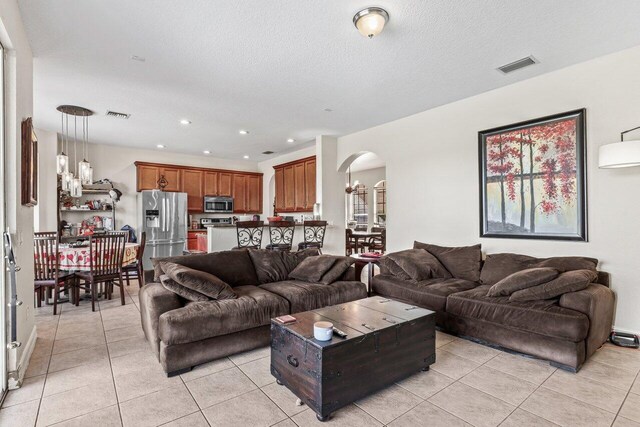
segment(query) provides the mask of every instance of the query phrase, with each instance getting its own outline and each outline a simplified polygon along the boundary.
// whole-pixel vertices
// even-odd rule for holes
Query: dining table
[[[369,239],[374,238],[381,238],[382,234],[381,232],[361,231],[352,231],[351,236],[355,242],[356,248],[356,253],[361,249],[359,248],[365,247],[361,243]]]
[[[91,266],[90,249],[88,245],[84,246],[71,246],[61,244],[58,249],[59,263],[59,269],[65,271],[73,272],[78,271],[90,271]],[[139,243],[125,243],[125,248],[122,266],[126,266],[135,262],[139,247]],[[103,256],[103,254],[97,254],[97,256]]]

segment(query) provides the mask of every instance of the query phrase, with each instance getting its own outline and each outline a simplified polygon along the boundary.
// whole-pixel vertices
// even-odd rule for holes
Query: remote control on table
[[[337,335],[342,338],[347,338],[347,334],[341,330],[335,327],[333,327],[333,332]]]

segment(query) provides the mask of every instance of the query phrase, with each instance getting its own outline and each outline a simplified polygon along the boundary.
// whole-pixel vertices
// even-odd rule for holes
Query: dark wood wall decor
[[[35,132],[33,131],[32,118],[30,117],[22,121],[21,134],[21,201],[23,205],[32,207],[37,205],[38,185],[38,142]]]

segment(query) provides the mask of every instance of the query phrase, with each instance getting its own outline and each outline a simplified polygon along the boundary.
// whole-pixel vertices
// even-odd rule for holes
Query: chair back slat
[[[58,250],[58,241],[57,236],[54,232],[53,235],[36,235],[34,238],[34,277],[35,281],[53,281],[57,280],[58,274],[59,257]]]
[[[269,224],[270,243],[273,245],[292,245],[295,228],[295,221],[271,221]]]
[[[121,271],[127,237],[127,232],[116,232],[98,236],[91,236],[90,241],[90,267],[91,275],[95,276],[117,276]]]
[[[312,221],[304,221],[303,225],[304,241],[306,243],[316,243],[321,245],[322,247],[324,238],[327,225],[327,221],[316,220]]]
[[[237,221],[236,224],[238,248],[261,248],[262,240],[264,224],[262,221]]]

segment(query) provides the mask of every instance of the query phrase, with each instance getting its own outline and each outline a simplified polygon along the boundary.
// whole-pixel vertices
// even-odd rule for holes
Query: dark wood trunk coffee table
[[[435,312],[377,296],[311,311],[293,314],[297,321],[284,326],[275,320],[271,320],[271,372],[279,384],[285,386],[314,411],[321,422],[327,420],[332,412],[368,395],[403,379],[420,370],[427,370],[435,361]],[[334,335],[331,341],[322,342],[313,338],[313,324],[318,321],[327,321],[348,334],[346,340]]]

